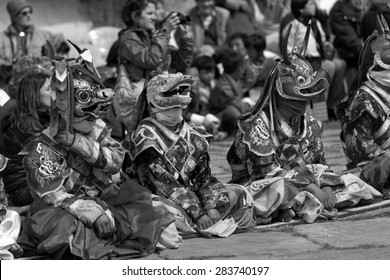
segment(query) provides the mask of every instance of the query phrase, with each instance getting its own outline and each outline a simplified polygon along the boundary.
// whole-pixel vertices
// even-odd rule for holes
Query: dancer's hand
[[[216,209],[209,209],[208,211],[207,209],[207,214],[210,218],[212,220],[213,224],[217,223],[221,218],[221,216],[218,210]]]
[[[213,222],[210,217],[206,214],[204,214],[198,219],[196,223],[200,230],[203,230],[208,228],[212,226],[213,224]]]
[[[113,234],[114,230],[114,228],[109,217],[105,214],[103,214],[95,221],[94,226],[95,231],[96,229],[97,235],[100,239],[107,239]]]

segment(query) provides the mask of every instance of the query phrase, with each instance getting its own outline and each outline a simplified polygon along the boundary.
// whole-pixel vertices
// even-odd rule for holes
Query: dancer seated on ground
[[[337,113],[342,125],[341,139],[344,144],[344,150],[347,160],[347,168],[352,169],[358,167],[363,168],[360,177],[380,191],[388,198],[390,184],[389,180],[390,170],[390,159],[389,155],[390,147],[390,121],[389,117],[390,111],[390,97],[389,93],[390,85],[390,53],[389,41],[390,32],[388,25],[384,17],[377,18],[377,32],[375,32],[366,40],[360,56],[359,67],[359,88],[351,92],[347,98],[335,109]]]
[[[199,230],[208,228],[222,219],[233,217],[240,228],[247,228],[254,225],[252,207],[246,204],[246,192],[240,185],[225,185],[212,176],[210,168],[210,157],[208,152],[211,135],[202,130],[190,126],[183,121],[182,110],[192,101],[189,94],[193,81],[191,76],[179,73],[175,74],[159,74],[146,81],[139,103],[139,114],[140,122],[137,129],[132,136],[128,135],[122,145],[128,150],[132,163],[125,166],[128,174],[139,179],[142,185],[149,189],[152,193],[169,200],[186,218],[186,223]]]
[[[323,93],[329,85],[329,76],[323,69],[315,72],[310,64],[304,57],[308,36],[299,51],[295,48],[292,53],[287,54],[287,41],[291,28],[290,24],[283,46],[283,57],[272,70],[264,87],[264,91],[251,112],[241,116],[237,123],[237,129],[234,141],[228,153],[227,158],[232,170],[232,183],[247,184],[248,188],[255,198],[255,210],[258,215],[265,218],[271,217],[286,221],[294,217],[296,211],[304,211],[300,214],[313,216],[306,221],[313,221],[319,214],[323,208],[330,211],[336,206],[341,207],[334,192],[343,190],[345,184],[342,178],[336,174],[329,171],[324,158],[324,149],[321,137],[324,127],[320,121],[305,113],[308,101]],[[309,206],[301,201],[299,204],[308,208],[295,206],[295,200],[302,199],[302,195],[314,203]],[[285,178],[276,182],[274,177]],[[310,32],[309,26],[306,32]]]
[[[25,145],[41,134],[43,130],[49,126],[50,120],[49,111],[50,107],[51,83],[51,78],[52,72],[40,65],[36,65],[25,71],[23,78],[18,83],[18,94],[16,100],[16,105],[9,108],[9,111],[2,119],[0,131],[0,152],[10,159],[8,165],[1,173],[3,177],[5,188],[10,201],[15,206],[23,206],[31,204],[34,201],[30,190],[27,185],[26,172],[23,167],[22,161],[22,157],[18,155]]]
[[[111,258],[125,254],[130,257],[143,256],[153,251],[163,229],[174,221],[172,216],[154,210],[150,197],[136,181],[113,182],[111,175],[116,174],[122,167],[125,152],[121,144],[110,136],[110,131],[101,119],[110,107],[113,96],[113,90],[104,87],[93,65],[90,52],[86,50],[82,51],[76,46],[80,55],[74,63],[70,64],[64,58],[54,55],[55,75],[52,80],[52,88],[56,90],[56,96],[52,100],[50,116],[51,124],[38,138],[27,144],[20,154],[25,156],[22,162],[27,173],[27,181],[34,195],[34,202],[31,206],[18,241],[23,249],[41,254],[52,254],[53,258],[76,257],[87,259]],[[69,252],[73,255],[64,254]]]

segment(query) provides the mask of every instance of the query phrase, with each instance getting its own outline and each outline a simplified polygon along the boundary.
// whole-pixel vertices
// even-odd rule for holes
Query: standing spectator
[[[294,47],[298,47],[302,45],[308,25],[311,20],[311,26],[312,26],[305,55],[305,57],[311,64],[316,72],[321,68],[325,69],[329,74],[331,83],[329,89],[325,92],[328,111],[328,115],[330,119],[336,119],[333,109],[344,97],[345,93],[343,81],[346,69],[346,63],[343,59],[335,58],[333,55],[329,56],[334,50],[333,44],[326,39],[326,34],[316,16],[316,5],[314,0],[291,0],[291,11],[295,18],[295,19],[291,21],[291,35],[288,42],[288,51],[291,52]],[[284,31],[285,34],[288,27],[287,26]]]
[[[178,13],[174,12],[169,15],[163,22],[160,22],[159,26],[156,30],[156,14],[155,5],[153,0],[129,0],[122,9],[122,19],[127,27],[119,33],[119,63],[124,65],[131,81],[135,87],[135,95],[138,97],[141,92],[145,78],[154,70],[163,71],[183,71],[192,64],[193,54],[193,42],[191,33],[188,25],[180,24]],[[126,96],[116,96],[119,101],[119,107],[118,114],[127,127],[132,116],[128,114],[134,106],[133,101]],[[171,50],[169,45],[170,33],[176,29],[175,35],[179,48],[176,50]]]
[[[230,12],[224,8],[215,6],[215,0],[196,0],[196,6],[190,12],[192,32],[193,33],[195,54],[205,54],[204,52],[211,54],[209,55],[219,54],[226,40],[231,32],[232,28],[230,20]]]
[[[361,34],[361,23],[362,15],[365,5],[365,0],[340,0],[335,3],[330,12],[330,23],[331,29],[335,37],[334,41],[334,45],[341,57],[346,60],[347,64],[346,83],[347,90],[351,89],[357,76],[357,72],[359,55],[363,45]]]
[[[222,61],[224,72],[217,80],[217,84],[210,94],[209,104],[210,112],[218,117],[221,121],[221,130],[227,132],[230,136],[234,131],[234,127],[238,117],[243,113],[251,109],[251,107],[255,103],[249,99],[251,98],[244,98],[242,88],[239,81],[243,77],[245,66],[245,58],[239,53],[231,50],[224,53],[222,57]]]
[[[65,49],[70,50],[67,44],[62,38],[62,36],[55,36],[48,31],[40,29],[35,27],[32,20],[33,7],[25,0],[10,0],[6,7],[11,19],[11,25],[6,29],[0,33],[0,64],[4,64],[11,65],[15,63],[23,56],[28,54],[41,55],[44,49],[43,48],[47,40],[52,42],[54,48]]]
[[[29,69],[20,82],[19,87],[15,110],[11,111],[10,116],[3,119],[1,124],[0,147],[0,153],[10,159],[9,163],[2,173],[6,191],[12,204],[18,206],[29,205],[33,200],[31,193],[27,185],[26,178],[26,172],[23,167],[22,162],[22,158],[18,156],[23,147],[30,141],[41,134],[41,133],[49,124],[49,120],[50,96],[52,91],[50,86],[51,76],[51,72],[47,69],[41,66],[36,66]]]

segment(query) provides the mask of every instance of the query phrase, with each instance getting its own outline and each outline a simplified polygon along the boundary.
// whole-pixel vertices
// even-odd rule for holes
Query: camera
[[[191,23],[191,18],[190,16],[186,16],[180,12],[176,12],[178,11],[174,12],[170,12],[168,15],[162,22],[165,22],[169,17],[170,16],[174,13],[176,13],[180,21],[180,24],[183,25],[190,25]]]
[[[177,16],[179,17],[180,23],[182,25],[190,25],[191,23],[191,17],[187,15],[188,16],[186,16],[179,12],[177,12]]]

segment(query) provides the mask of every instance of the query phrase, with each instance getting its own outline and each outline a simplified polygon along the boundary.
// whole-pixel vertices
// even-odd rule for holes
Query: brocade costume
[[[129,257],[144,256],[153,251],[164,228],[173,222],[172,217],[162,209],[158,213],[152,206],[151,196],[135,181],[113,182],[111,176],[119,172],[122,166],[125,152],[121,144],[111,137],[110,131],[101,119],[110,107],[113,96],[113,91],[104,87],[97,75],[92,63],[90,52],[86,48],[82,51],[75,46],[81,55],[74,64],[68,64],[62,57],[54,56],[55,74],[52,80],[52,85],[56,90],[55,98],[51,100],[51,123],[41,136],[27,144],[22,151],[23,163],[27,173],[27,183],[33,192],[35,201],[31,206],[23,233],[19,239],[21,245],[27,252],[31,250],[39,254],[50,254],[55,258],[74,257],[85,259],[113,258],[124,255]]]
[[[352,175],[344,178],[330,171],[325,162],[323,144],[321,138],[324,128],[323,124],[317,119],[305,113],[308,101],[323,93],[329,87],[329,78],[324,69],[314,71],[312,66],[304,57],[310,32],[310,23],[307,29],[304,41],[300,49],[294,48],[291,53],[287,53],[287,45],[291,27],[290,23],[282,45],[282,57],[277,62],[266,82],[263,93],[250,113],[242,115],[237,122],[237,128],[234,141],[228,153],[227,158],[232,170],[232,178],[231,182],[245,185],[254,198],[255,206],[255,214],[262,218],[276,218],[281,221],[288,220],[296,216],[302,217],[307,222],[312,222],[322,213],[328,217],[333,217],[338,212],[333,208],[342,207],[349,204],[341,204],[349,199],[343,197],[346,184],[356,183],[355,187],[361,190],[360,181]],[[369,190],[364,197],[368,199],[373,198]],[[353,203],[359,202],[361,195]],[[328,199],[334,199],[331,204]]]
[[[279,176],[285,176],[292,169],[302,168],[306,165],[316,163],[326,165],[321,137],[324,127],[321,121],[310,115],[305,114],[300,117],[296,126],[293,126],[283,119],[281,129],[276,132],[277,141],[272,139],[272,133],[269,128],[270,121],[268,116],[263,112],[253,119],[239,120],[237,124],[238,128],[235,136],[234,143],[228,153],[228,161],[232,169],[232,182],[240,184],[245,184],[262,179]],[[330,172],[324,172],[320,178],[320,186],[338,185],[343,183],[338,175]],[[297,181],[294,175],[293,180],[298,188],[311,183],[309,178],[302,177]]]
[[[193,227],[196,222],[211,209],[217,209],[222,219],[233,217],[239,227],[246,228],[254,225],[251,206],[246,203],[246,191],[239,185],[225,185],[212,176],[210,167],[209,144],[212,136],[197,128],[192,127],[183,121],[182,111],[191,101],[189,92],[193,81],[192,77],[178,73],[176,74],[160,74],[147,81],[141,98],[146,95],[150,116],[145,116],[141,119],[137,128],[130,137],[129,134],[122,145],[128,150],[131,161],[131,165],[126,166],[128,173],[135,177],[148,189],[154,194],[160,196],[173,202],[186,218],[187,223]]]
[[[389,74],[390,72],[390,29],[385,19],[382,15],[377,17],[377,31],[375,31],[368,37],[360,54],[358,83],[359,87],[356,91],[350,93],[348,97],[337,107],[335,111],[341,122],[342,126],[341,139],[344,145],[344,151],[347,158],[347,169],[357,168],[360,173],[360,178],[377,189],[383,194],[385,199],[389,197],[390,184],[388,178],[390,174],[390,159],[389,155],[390,141],[390,96],[388,91],[390,84]]]

